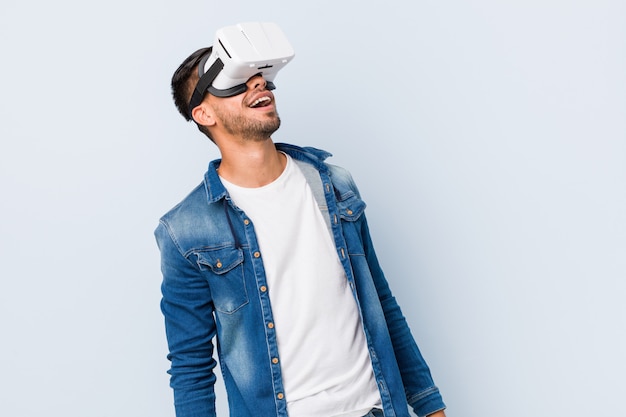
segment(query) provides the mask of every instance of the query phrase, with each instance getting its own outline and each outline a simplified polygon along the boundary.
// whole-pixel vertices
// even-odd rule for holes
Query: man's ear
[[[192,110],[192,117],[197,124],[204,126],[212,126],[216,123],[215,116],[211,107],[207,103],[203,102]]]

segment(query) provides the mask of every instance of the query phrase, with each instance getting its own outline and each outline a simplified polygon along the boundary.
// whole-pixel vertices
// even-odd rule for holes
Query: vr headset
[[[193,109],[200,104],[207,92],[218,97],[231,97],[242,93],[247,90],[246,82],[255,75],[262,75],[267,82],[267,89],[275,89],[273,81],[278,71],[291,61],[295,54],[291,45],[279,27],[273,23],[266,23],[252,22],[228,26],[217,30],[212,50],[199,61],[198,69],[200,78],[193,92],[188,111],[190,117]]]

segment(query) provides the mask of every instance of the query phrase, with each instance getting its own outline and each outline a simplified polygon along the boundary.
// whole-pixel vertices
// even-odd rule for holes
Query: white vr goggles
[[[279,27],[273,23],[242,23],[217,30],[211,53],[206,54],[199,62],[198,69],[200,78],[194,90],[189,106],[189,113],[202,102],[204,96],[207,92],[218,97],[229,97],[243,93],[247,90],[246,82],[255,75],[261,74],[267,82],[267,89],[275,89],[273,81],[278,71],[291,61],[295,54],[291,45]]]

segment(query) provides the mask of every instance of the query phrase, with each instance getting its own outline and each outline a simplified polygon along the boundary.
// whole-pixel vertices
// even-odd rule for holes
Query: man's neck
[[[286,165],[286,157],[281,153],[277,151],[273,142],[270,138],[264,141],[256,141],[242,142],[235,144],[232,142],[224,146],[220,146],[220,150],[222,158],[219,168],[219,175],[223,178],[232,183],[239,186],[249,188],[256,188],[269,184],[278,178],[282,173]]]

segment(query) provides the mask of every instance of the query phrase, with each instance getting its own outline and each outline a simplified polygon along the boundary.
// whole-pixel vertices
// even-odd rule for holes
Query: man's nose
[[[256,74],[248,80],[247,84],[250,89],[260,89],[262,90],[266,88],[267,82],[263,77],[261,74]]]

